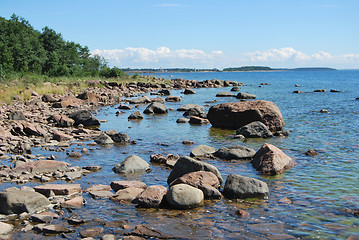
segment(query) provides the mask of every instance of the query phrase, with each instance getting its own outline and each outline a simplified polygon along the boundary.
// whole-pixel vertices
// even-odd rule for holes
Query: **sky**
[[[275,68],[310,67],[331,67],[341,69],[359,69],[359,0],[189,0],[63,0],[59,1],[39,0],[0,0],[0,16],[8,20],[13,13],[28,20],[35,29],[40,31],[43,27],[47,26],[62,34],[63,38],[89,47],[92,53],[105,57],[110,65],[122,68],[219,68],[245,66],[267,66]]]

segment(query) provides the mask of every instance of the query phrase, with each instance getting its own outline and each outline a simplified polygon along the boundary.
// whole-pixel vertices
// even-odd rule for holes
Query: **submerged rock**
[[[231,199],[242,198],[242,199],[247,198],[265,198],[269,195],[269,190],[267,184],[264,182],[253,178],[241,176],[236,174],[230,174],[227,178],[224,189],[223,193],[226,197]]]
[[[241,160],[252,159],[256,152],[254,151],[256,150],[247,147],[238,145],[233,145],[235,146],[223,147],[221,148],[216,151],[213,155],[221,159],[230,160]]]
[[[211,155],[217,151],[217,149],[213,147],[205,145],[199,145],[191,151],[190,156],[193,157],[210,157]]]
[[[254,168],[259,171],[264,175],[274,175],[283,173],[285,170],[290,168],[296,165],[296,162],[294,161],[282,151],[278,148],[271,144],[266,143],[259,149],[253,158],[252,162],[251,162]]]

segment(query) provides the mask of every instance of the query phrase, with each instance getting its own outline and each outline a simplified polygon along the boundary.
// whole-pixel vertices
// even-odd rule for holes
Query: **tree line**
[[[74,42],[64,40],[61,34],[48,27],[44,27],[41,31],[35,30],[26,19],[13,14],[8,20],[0,16],[0,77],[3,77],[5,74],[17,72],[37,74],[45,75],[53,77],[64,76],[89,76],[120,77],[126,74],[117,67],[109,68],[107,62],[103,57],[96,55],[91,55],[89,48]]]

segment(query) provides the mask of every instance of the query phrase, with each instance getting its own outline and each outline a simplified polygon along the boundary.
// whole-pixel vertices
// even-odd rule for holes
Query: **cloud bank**
[[[246,53],[242,54],[237,57],[230,57],[220,50],[208,52],[202,50],[192,49],[186,49],[172,50],[166,47],[160,47],[154,50],[145,48],[135,48],[129,47],[124,49],[102,50],[96,49],[91,54],[97,54],[106,58],[111,66],[118,66],[122,68],[171,68],[175,67],[184,68],[219,68],[252,65],[260,65],[274,67],[319,67],[352,68],[359,68],[359,54],[347,54],[334,56],[327,52],[321,51],[311,54],[306,54],[291,47]]]

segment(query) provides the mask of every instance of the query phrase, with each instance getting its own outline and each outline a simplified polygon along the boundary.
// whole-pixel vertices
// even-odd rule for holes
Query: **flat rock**
[[[187,104],[177,109],[177,111],[184,111],[184,112],[194,108],[200,109],[200,110],[204,111],[204,107],[200,105],[194,104]]]
[[[256,153],[254,149],[239,145],[236,145],[232,146],[219,148],[213,155],[221,159],[228,160],[241,160],[252,159],[255,154]]]
[[[190,116],[190,118],[189,123],[192,124],[199,125],[203,125],[210,124],[209,120],[207,119],[196,116]]]
[[[296,165],[296,162],[282,151],[278,148],[271,144],[266,143],[259,149],[253,158],[252,162],[251,162],[254,168],[259,171],[264,175],[274,175],[283,173],[286,169],[288,169]]]
[[[173,236],[162,232],[153,228],[148,225],[142,224],[138,225],[137,225],[131,233],[131,235],[140,236],[140,237],[156,239],[175,239],[177,238]]]
[[[144,188],[130,187],[127,188],[118,190],[111,198],[112,201],[119,202],[131,202],[141,193],[145,190]]]
[[[153,185],[148,187],[144,190],[144,191],[139,194],[134,201],[138,204],[138,206],[146,208],[158,208],[162,202],[167,192],[167,188],[161,185]]]
[[[96,199],[105,198],[109,198],[114,196],[114,193],[110,191],[90,191],[88,192],[92,198]]]
[[[111,191],[112,189],[110,185],[97,184],[85,189],[83,192],[98,191]]]
[[[146,188],[146,184],[144,182],[138,181],[112,181],[111,183],[111,187],[116,193],[119,190],[128,188],[132,187],[145,189]]]
[[[34,187],[35,191],[40,193],[46,196],[50,196],[52,191],[55,195],[69,195],[77,193],[81,193],[81,185],[79,184],[44,184],[46,185],[42,185],[36,186]]]
[[[253,178],[241,176],[236,174],[230,174],[227,178],[224,189],[223,194],[228,198],[232,199],[243,198],[241,199],[248,198],[262,198],[262,199],[267,197],[269,193],[268,185],[264,182]]]
[[[142,171],[146,171],[150,170],[150,166],[146,161],[139,157],[135,155],[130,155],[132,156],[127,157],[124,161],[120,163],[115,165],[112,169],[115,173],[123,173],[121,174],[128,173],[133,173]]]
[[[213,147],[205,145],[199,145],[191,151],[190,156],[193,157],[209,157],[209,156],[217,151],[217,149]]]
[[[236,95],[232,93],[228,92],[221,92],[217,94],[216,93],[216,97],[235,97]]]
[[[171,186],[166,196],[167,202],[172,208],[179,209],[189,209],[197,207],[203,204],[204,196],[203,192],[199,189],[189,185],[185,184],[177,184],[172,186]]]
[[[75,197],[62,203],[61,202],[61,207],[66,208],[80,208],[82,207],[84,202],[84,198],[82,196],[78,196],[76,197]]]
[[[90,228],[84,229],[80,231],[80,235],[82,238],[86,238],[93,237],[97,236],[102,233],[104,229],[100,227],[94,227]]]
[[[39,174],[42,173],[60,171],[64,171],[68,170],[71,165],[71,164],[62,161],[48,160],[38,160],[36,161],[30,161],[26,163],[24,163],[18,166],[13,169],[14,172],[27,172]]]
[[[53,234],[70,233],[75,232],[75,230],[74,229],[70,229],[63,226],[57,225],[37,224],[39,225],[34,226],[34,231],[41,232],[48,234]]]
[[[129,100],[129,103],[132,104],[141,104],[150,103],[151,101],[147,96],[143,96],[143,97],[136,98]]]
[[[5,235],[9,233],[13,230],[13,226],[11,224],[3,223],[5,222],[0,222],[0,235]]]
[[[238,99],[256,99],[256,95],[252,94],[250,94],[241,92],[237,94],[236,97]]]

